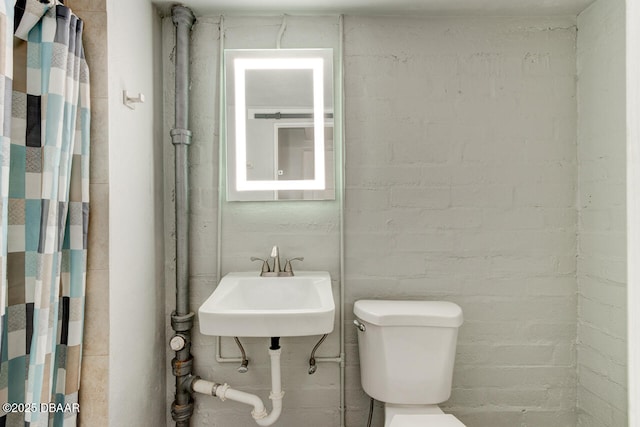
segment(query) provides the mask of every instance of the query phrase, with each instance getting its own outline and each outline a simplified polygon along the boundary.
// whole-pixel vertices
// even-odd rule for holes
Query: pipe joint
[[[181,423],[188,422],[192,415],[194,411],[194,407],[193,400],[190,398],[188,403],[184,405],[178,405],[175,401],[172,403],[171,410],[172,419],[177,423]]]
[[[190,388],[192,392],[197,393],[203,394],[216,397],[216,393],[220,385],[214,382],[203,380],[197,376],[193,378],[190,384]]]
[[[280,337],[271,337],[270,341],[271,343],[269,349],[270,350],[269,352],[271,355],[271,351],[279,350],[281,348],[280,345],[279,340],[280,342]]]
[[[227,390],[231,387],[226,383],[225,383],[221,385],[218,385],[214,391],[213,395],[217,397],[222,401],[224,402],[226,399],[226,394]]]
[[[282,400],[284,396],[285,392],[284,391],[276,392],[271,391],[269,395],[269,399],[272,400]]]
[[[281,348],[273,349],[270,348],[268,351],[269,356],[272,358],[276,358],[279,360],[281,353]]]
[[[193,359],[190,354],[188,360],[181,361],[175,358],[171,361],[174,376],[179,377],[190,376],[192,372],[193,363]]]
[[[185,377],[184,377],[182,382],[181,383],[180,389],[190,394],[194,392],[193,387],[194,383],[202,379],[198,376],[193,375],[189,375]]]
[[[186,332],[191,330],[193,326],[193,321],[195,316],[195,312],[191,312],[186,315],[182,316],[179,315],[174,311],[171,316],[171,323],[172,329],[176,332]]]
[[[195,16],[192,11],[188,8],[181,5],[177,5],[172,8],[172,20],[175,26],[186,25],[190,30],[195,22]]]
[[[253,410],[252,409],[251,414],[254,419],[255,420],[259,420],[267,417],[268,415],[267,411],[264,408],[260,411]]]
[[[191,143],[192,132],[187,129],[173,129],[169,132],[172,139],[172,144],[177,146],[178,145],[190,145]]]

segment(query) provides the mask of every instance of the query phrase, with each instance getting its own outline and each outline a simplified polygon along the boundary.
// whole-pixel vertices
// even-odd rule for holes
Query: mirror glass
[[[225,87],[227,199],[231,201],[282,200],[326,200],[335,198],[333,91],[333,49],[225,50]]]

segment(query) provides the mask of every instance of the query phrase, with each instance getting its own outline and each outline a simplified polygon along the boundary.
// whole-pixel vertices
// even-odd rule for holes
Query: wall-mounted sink
[[[240,272],[230,273],[224,276],[212,294],[199,309],[200,332],[206,335],[250,337],[278,337],[328,334],[333,330],[335,308],[329,272],[300,271],[291,277],[260,277],[258,272]]]

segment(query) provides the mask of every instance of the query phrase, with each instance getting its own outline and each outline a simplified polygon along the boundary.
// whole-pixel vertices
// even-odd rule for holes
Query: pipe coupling
[[[172,19],[173,23],[177,26],[181,24],[188,26],[189,30],[195,22],[195,16],[192,11],[188,8],[181,5],[177,5],[172,8]]]
[[[259,420],[267,417],[269,415],[268,414],[265,408],[260,411],[256,411],[255,409],[251,411],[251,414],[254,419],[255,420]]]
[[[171,412],[172,418],[176,423],[183,422],[188,422],[192,415],[194,411],[194,407],[193,400],[190,399],[189,403],[185,405],[179,405],[174,401],[171,406]]]
[[[190,392],[195,393],[199,393],[216,397],[216,391],[219,385],[219,384],[210,381],[202,380],[199,376],[195,376],[189,384]]]
[[[283,391],[278,392],[280,393],[276,393],[272,391],[271,391],[269,395],[269,399],[272,400],[282,400],[284,396],[285,392]]]
[[[190,145],[191,143],[192,132],[187,129],[172,129],[170,132],[170,137],[171,135],[173,145]]]
[[[189,355],[188,360],[180,361],[173,357],[171,364],[172,364],[173,375],[177,377],[181,377],[190,375],[192,371],[193,362],[193,358]]]
[[[178,315],[174,310],[171,315],[171,323],[172,329],[176,332],[186,332],[191,330],[193,326],[193,321],[195,316],[195,312],[191,312],[186,315],[182,316]]]
[[[217,386],[214,391],[214,396],[218,397],[223,403],[226,399],[226,391],[231,387],[226,383]]]

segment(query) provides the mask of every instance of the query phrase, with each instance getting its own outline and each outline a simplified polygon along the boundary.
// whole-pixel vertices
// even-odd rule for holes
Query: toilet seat
[[[394,416],[388,427],[465,427],[464,424],[451,414],[399,414]]]

